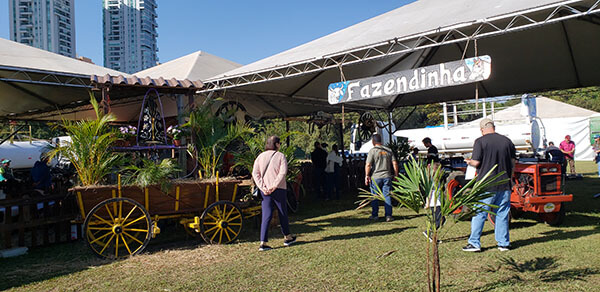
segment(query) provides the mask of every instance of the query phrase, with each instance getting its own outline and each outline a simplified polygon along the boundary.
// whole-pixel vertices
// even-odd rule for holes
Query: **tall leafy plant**
[[[226,150],[226,147],[235,140],[251,133],[253,133],[253,129],[244,123],[234,123],[226,124],[223,119],[212,114],[210,102],[191,111],[188,122],[182,125],[190,130],[193,142],[189,144],[188,151],[199,163],[201,172],[203,177],[215,177],[217,171],[220,167],[222,163],[222,157]]]
[[[265,144],[267,139],[270,135],[263,132],[259,132],[251,135],[247,135],[244,139],[245,149],[235,155],[236,161],[235,166],[240,166],[246,168],[251,173],[252,173],[254,161],[259,154],[265,151]],[[279,151],[285,155],[287,161],[288,169],[286,180],[290,181],[295,179],[295,178],[301,170],[300,168],[301,164],[300,160],[294,156],[294,151],[296,150],[296,146],[288,145],[284,146],[282,145]],[[294,135],[306,135],[305,133],[294,131],[292,132],[288,132],[280,136],[280,140],[283,141],[288,137]]]
[[[111,148],[118,138],[116,128],[109,126],[111,122],[115,121],[115,117],[111,114],[104,114],[99,110],[99,106],[92,93],[90,93],[90,102],[96,115],[96,119],[92,120],[88,120],[72,121],[64,119],[58,127],[63,128],[72,141],[57,145],[48,152],[50,159],[59,154],[69,160],[74,167],[78,175],[80,184],[84,186],[94,185],[98,184],[120,164],[120,156],[112,152]]]
[[[154,161],[147,159],[142,159],[140,165],[130,165],[125,168],[126,173],[124,182],[127,184],[135,185],[141,188],[146,188],[152,185],[158,185],[164,193],[168,193],[171,186],[171,180],[173,177],[179,170],[174,161],[170,159],[164,159],[159,163],[155,163]]]
[[[434,207],[439,199],[440,215],[449,218],[462,219],[450,216],[455,211],[462,206],[475,211],[482,211],[494,213],[483,208],[485,205],[495,209],[497,206],[479,202],[493,195],[485,190],[508,181],[499,179],[503,172],[496,175],[491,175],[496,166],[481,178],[471,180],[451,197],[444,187],[445,177],[444,171],[441,167],[435,168],[429,167],[412,159],[404,167],[406,173],[399,176],[393,183],[393,187],[390,193],[391,198],[399,203],[399,207],[405,207],[418,214],[424,210],[427,200],[431,199],[430,205]],[[446,225],[441,225],[437,228],[435,218],[430,209],[426,207],[425,226],[430,232],[431,241],[426,241],[428,290],[440,291],[440,265],[438,247],[438,242],[440,238],[440,232]],[[358,202],[360,209],[374,200],[386,200],[380,189],[374,194],[362,189],[360,197],[364,199]]]

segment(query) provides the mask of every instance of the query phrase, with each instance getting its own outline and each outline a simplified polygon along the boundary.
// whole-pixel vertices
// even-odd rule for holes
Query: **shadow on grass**
[[[551,241],[575,239],[596,234],[599,232],[600,226],[598,226],[591,230],[581,230],[565,231],[561,229],[558,229],[547,232],[541,233],[542,236],[519,240],[511,242],[511,245],[515,248],[523,247],[529,245]]]
[[[334,235],[325,237],[321,239],[311,241],[307,241],[299,242],[298,244],[320,243],[329,241],[344,240],[372,237],[384,236],[392,234],[396,234],[404,231],[408,229],[412,229],[416,227],[397,227],[397,228],[382,230],[377,230],[365,232],[361,232],[345,234]]]
[[[513,285],[525,282],[534,282],[538,281],[545,282],[556,282],[566,280],[570,281],[575,280],[585,281],[586,277],[600,273],[600,270],[596,268],[581,268],[569,269],[561,271],[557,270],[560,266],[555,257],[537,257],[531,260],[527,260],[520,262],[510,257],[500,257],[496,266],[490,266],[484,271],[490,273],[496,273],[500,272],[508,276],[504,279],[471,289],[463,291],[488,291]],[[504,269],[509,271],[500,271]]]
[[[0,259],[0,286],[0,290],[12,288],[65,275],[110,263],[112,261],[102,260],[92,254],[83,241],[59,244],[47,247],[31,249],[28,254],[13,258]]]

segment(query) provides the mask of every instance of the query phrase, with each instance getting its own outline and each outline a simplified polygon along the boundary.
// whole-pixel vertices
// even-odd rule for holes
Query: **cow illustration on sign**
[[[343,82],[333,83],[328,86],[328,99],[330,104],[334,104],[339,102],[343,97],[347,90],[348,85],[349,81],[345,81]]]
[[[469,77],[470,80],[477,80],[479,79],[484,80],[488,78],[491,73],[491,58],[488,56],[481,56],[483,57],[478,57],[467,59],[466,58],[465,62],[471,73]]]

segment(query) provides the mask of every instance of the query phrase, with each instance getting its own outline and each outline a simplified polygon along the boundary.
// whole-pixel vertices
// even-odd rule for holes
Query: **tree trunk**
[[[427,281],[428,291],[431,292],[433,287],[432,286],[432,278],[430,270],[431,264],[430,254],[429,249],[430,243],[427,243],[426,246],[426,250],[427,258],[426,263],[427,277]]]
[[[437,292],[441,291],[440,288],[440,265],[438,249],[437,231],[433,231],[433,270],[434,268],[433,275],[434,279],[435,291]]]

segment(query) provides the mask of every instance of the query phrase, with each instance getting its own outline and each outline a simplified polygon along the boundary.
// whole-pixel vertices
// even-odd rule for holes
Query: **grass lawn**
[[[345,200],[322,203],[304,203],[299,214],[292,216],[292,232],[299,234],[299,244],[284,248],[279,230],[271,229],[271,245],[276,249],[266,252],[258,252],[258,230],[248,221],[239,243],[221,246],[200,244],[186,237],[179,226],[164,226],[162,234],[152,240],[146,252],[130,259],[114,262],[96,259],[82,241],[31,250],[26,256],[0,260],[0,288],[15,291],[325,291],[426,291],[424,258],[426,238],[422,234],[425,217],[415,215],[404,209],[394,209],[396,221],[371,223],[367,218],[370,210],[354,210],[356,197],[347,195]],[[578,162],[577,169],[585,174],[584,180],[567,181],[566,192],[574,194],[574,202],[568,206],[567,216],[562,226],[552,227],[539,223],[531,216],[515,220],[510,232],[513,249],[504,253],[497,250],[492,227],[486,223],[482,240],[484,250],[480,253],[466,253],[461,250],[470,231],[470,222],[462,221],[447,227],[440,248],[442,271],[442,289],[450,291],[598,291],[600,284],[600,200],[592,197],[600,191],[600,181],[597,177],[596,165],[591,162]]]

